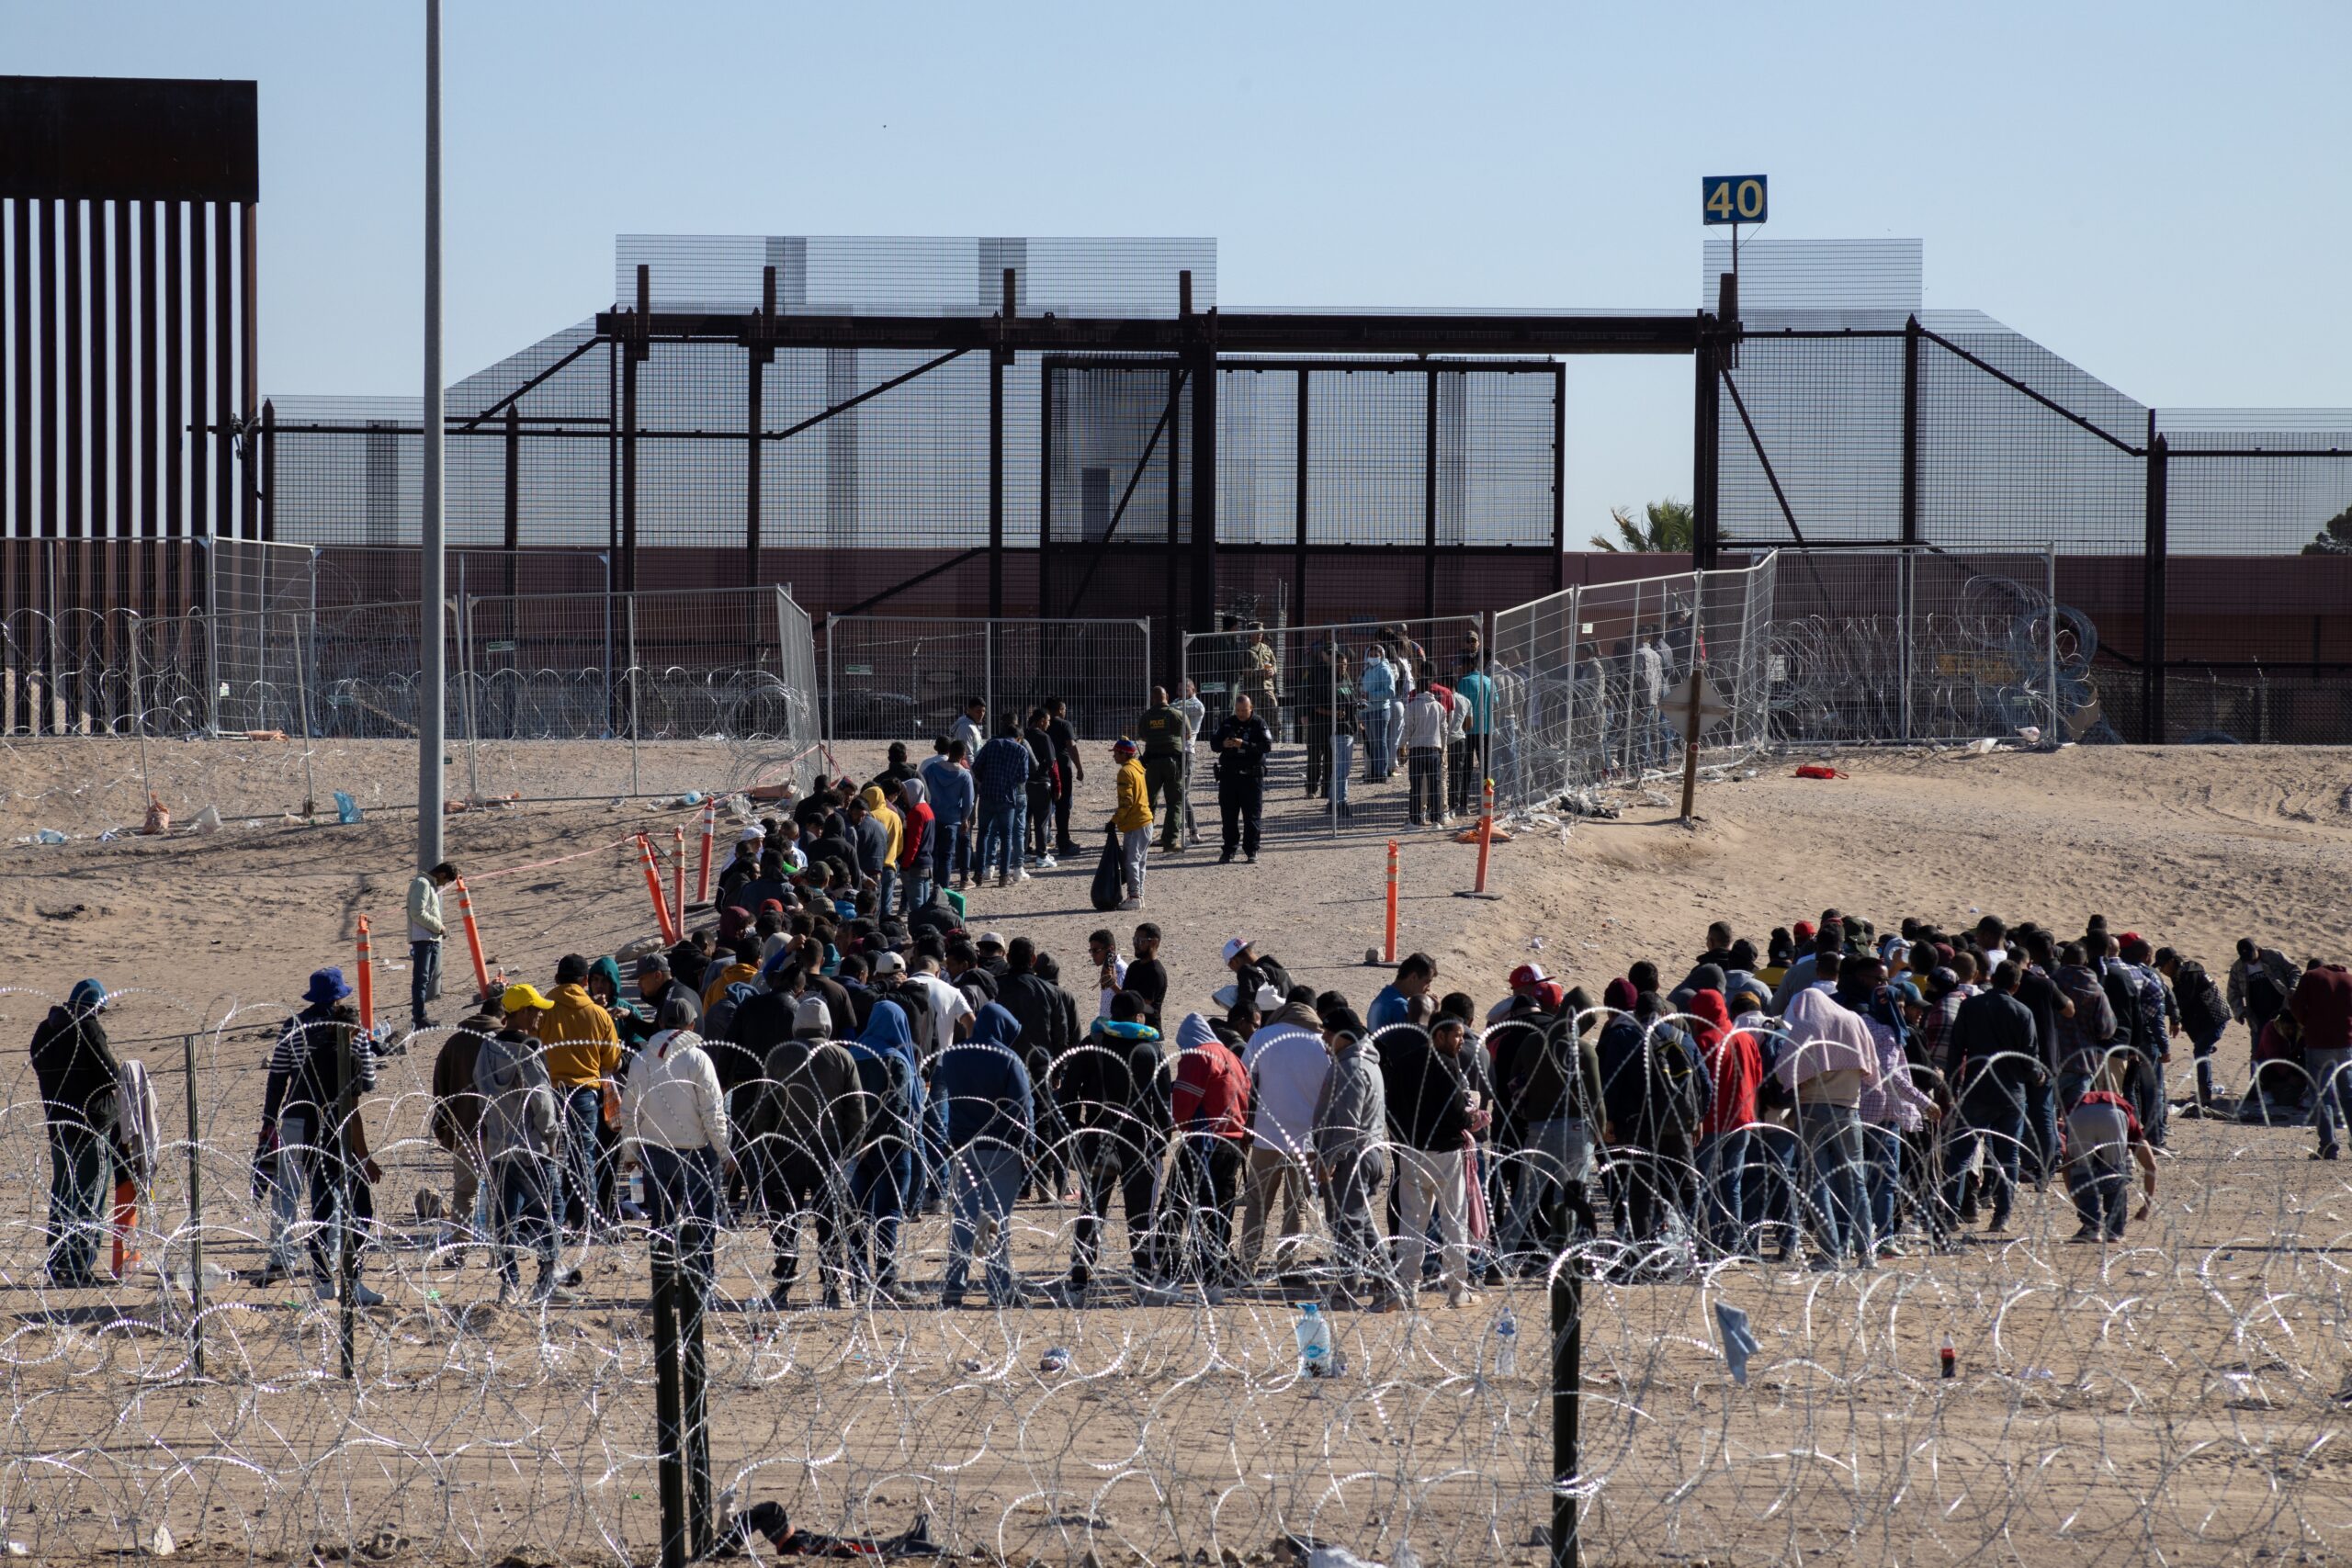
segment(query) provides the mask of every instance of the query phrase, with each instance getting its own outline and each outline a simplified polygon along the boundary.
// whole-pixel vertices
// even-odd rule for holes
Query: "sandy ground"
[[[2300,1131],[2177,1122],[2157,1217],[2109,1252],[2060,1246],[2075,1222],[2058,1195],[2029,1194],[2009,1235],[1846,1277],[1743,1265],[1668,1285],[1588,1289],[1584,1422],[1588,1562],[2323,1561],[2352,1539],[2352,1462],[2344,1458],[2352,1192]],[[1287,1527],[1386,1555],[1407,1536],[1425,1562],[1533,1562],[1549,1505],[1541,1289],[1497,1292],[1471,1312],[1339,1318],[1346,1377],[1302,1384],[1280,1292],[1206,1308],[846,1313],[737,1311],[763,1283],[765,1237],[732,1235],[710,1330],[714,1472],[819,1526],[896,1529],[921,1506],[956,1548],[1061,1563],[1253,1556]],[[1402,840],[1401,945],[1436,955],[1442,982],[1487,999],[1527,956],[1594,987],[1638,955],[1674,968],[1717,916],[1755,935],[1829,905],[1957,921],[1978,908],[2073,927],[2093,909],[2222,966],[2239,933],[2341,956],[2352,874],[2352,754],[2247,749],[1844,757],[1845,781],[1792,780],[1785,761],[1703,791],[1694,829],[1634,795],[1623,818],[1530,830],[1494,855],[1495,903],[1466,900],[1473,851],[1402,827],[1401,784],[1370,793],[1350,834],[1332,840],[1298,801],[1295,756],[1279,758],[1266,852],[1253,868],[1195,851],[1153,862],[1148,895],[1181,998],[1204,998],[1227,935],[1254,935],[1306,981],[1370,999],[1387,833]],[[656,1518],[642,1244],[589,1251],[587,1302],[537,1320],[481,1310],[492,1287],[478,1253],[457,1268],[396,1248],[373,1271],[393,1302],[365,1318],[358,1388],[336,1379],[329,1314],[280,1288],[216,1287],[206,1382],[190,1380],[180,1318],[151,1278],[102,1295],[39,1288],[43,1156],[28,1069],[15,1056],[0,1125],[0,1356],[10,1394],[0,1519],[35,1558],[82,1562],[134,1547],[162,1520],[198,1562],[307,1561],[313,1545],[379,1544],[389,1561],[650,1562]],[[185,1125],[179,1035],[194,1031],[208,1257],[243,1272],[259,1259],[247,1175],[267,1032],[313,966],[347,960],[357,914],[393,934],[379,987],[390,1013],[406,990],[396,938],[413,820],[382,811],[356,829],[236,823],[214,836],[0,848],[0,1033],[22,1041],[51,998],[88,973],[123,992],[110,1027],[154,1066],[167,1128]],[[492,962],[541,980],[560,953],[614,950],[648,929],[643,885],[622,840],[692,815],[595,800],[453,818],[448,852],[469,869]],[[378,1201],[396,1220],[447,1166],[423,1136],[430,1045],[390,1064],[368,1121],[390,1173]],[[1090,863],[975,897],[975,919],[1082,963]],[[8,803],[120,788],[138,762],[119,741],[9,750]],[[186,1145],[159,1179],[147,1266],[185,1257]],[[1071,1209],[1038,1203],[1018,1217],[1023,1267],[1047,1275],[1066,1259]],[[1713,1315],[1718,1300],[1747,1310],[1762,1347],[1744,1389],[1727,1378]],[[262,799],[285,772],[218,752],[201,764],[211,792]],[[413,757],[390,746],[345,758],[342,775],[395,789]],[[610,749],[505,764],[585,774],[600,795],[616,766]],[[1506,1307],[1527,1330],[1515,1374],[1498,1373],[1493,1332]],[[914,1278],[936,1279],[946,1239],[935,1222],[913,1235]],[[1107,769],[1087,785],[1080,822],[1108,807]],[[2224,1077],[2244,1081],[2243,1032],[2224,1043]],[[1951,1336],[1961,1375],[1936,1378],[1936,1345]],[[707,776],[731,760],[714,754],[663,764]],[[1045,1347],[1071,1351],[1070,1373],[1037,1371]]]

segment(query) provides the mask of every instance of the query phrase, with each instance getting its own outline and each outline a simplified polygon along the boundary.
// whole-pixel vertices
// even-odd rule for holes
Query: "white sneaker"
[[[1023,884],[1033,879],[1028,869],[1024,868],[1018,871],[1016,880]]]
[[[1039,870],[1052,870],[1057,868],[1057,863],[1051,855],[1042,857],[1036,862],[1036,865]]]

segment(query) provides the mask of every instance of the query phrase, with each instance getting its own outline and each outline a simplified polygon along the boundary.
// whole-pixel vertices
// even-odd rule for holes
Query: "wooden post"
[[[1693,814],[1699,739],[1702,694],[1705,688],[1704,663],[1694,663],[1690,679],[1690,692],[1686,716],[1685,747],[1680,814],[1681,820],[1687,825],[1692,818]]]

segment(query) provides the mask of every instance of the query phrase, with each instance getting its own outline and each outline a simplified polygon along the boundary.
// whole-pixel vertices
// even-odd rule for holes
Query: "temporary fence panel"
[[[1781,550],[1770,670],[1772,738],[1789,743],[1932,742],[2032,734],[2098,739],[2099,712],[2088,673],[2098,645],[2090,617],[2056,602],[2056,555],[1917,548]]]
[[[1080,739],[1110,740],[1133,732],[1136,718],[1150,701],[1150,623],[1141,619],[1019,620],[845,616],[831,619],[826,626],[826,732],[831,739],[926,741],[946,733],[972,698],[983,701],[990,716],[1012,713],[1023,718],[1032,708],[1060,699]]]
[[[1665,707],[1666,695],[1696,668],[1730,707],[1729,716],[1706,729],[1702,744],[1708,755],[1725,761],[1764,742],[1767,672],[1764,649],[1773,610],[1776,560],[1770,557],[1751,566],[1578,587],[1496,615],[1494,665],[1498,705],[1494,765],[1498,804],[1514,810],[1537,809],[1568,791],[1607,780],[1631,779],[1679,768],[1683,749],[1681,718]]]

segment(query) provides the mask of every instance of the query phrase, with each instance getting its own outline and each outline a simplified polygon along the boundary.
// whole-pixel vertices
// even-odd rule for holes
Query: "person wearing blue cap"
[[[85,978],[74,986],[65,1005],[51,1008],[31,1039],[30,1053],[41,1099],[51,1158],[47,1266],[53,1285],[84,1289],[100,1283],[95,1273],[97,1243],[103,1228],[105,1199],[113,1179],[109,1151],[119,1115],[119,1066],[98,1018],[107,1001],[106,987],[96,978]]]
[[[320,1300],[334,1300],[336,1289],[330,1238],[338,1233],[338,1197],[346,1196],[357,1222],[373,1217],[369,1184],[381,1178],[381,1168],[368,1154],[356,1100],[376,1088],[375,1044],[359,1031],[356,1011],[347,1004],[353,993],[339,966],[313,971],[304,994],[305,1007],[288,1021],[273,1050],[265,1088],[260,1156],[274,1156],[273,1250],[261,1280],[266,1283],[292,1273],[292,1237],[303,1190],[308,1189],[312,1224],[308,1247],[316,1292]],[[354,1267],[354,1300],[360,1305],[379,1305],[383,1298],[358,1280]]]

